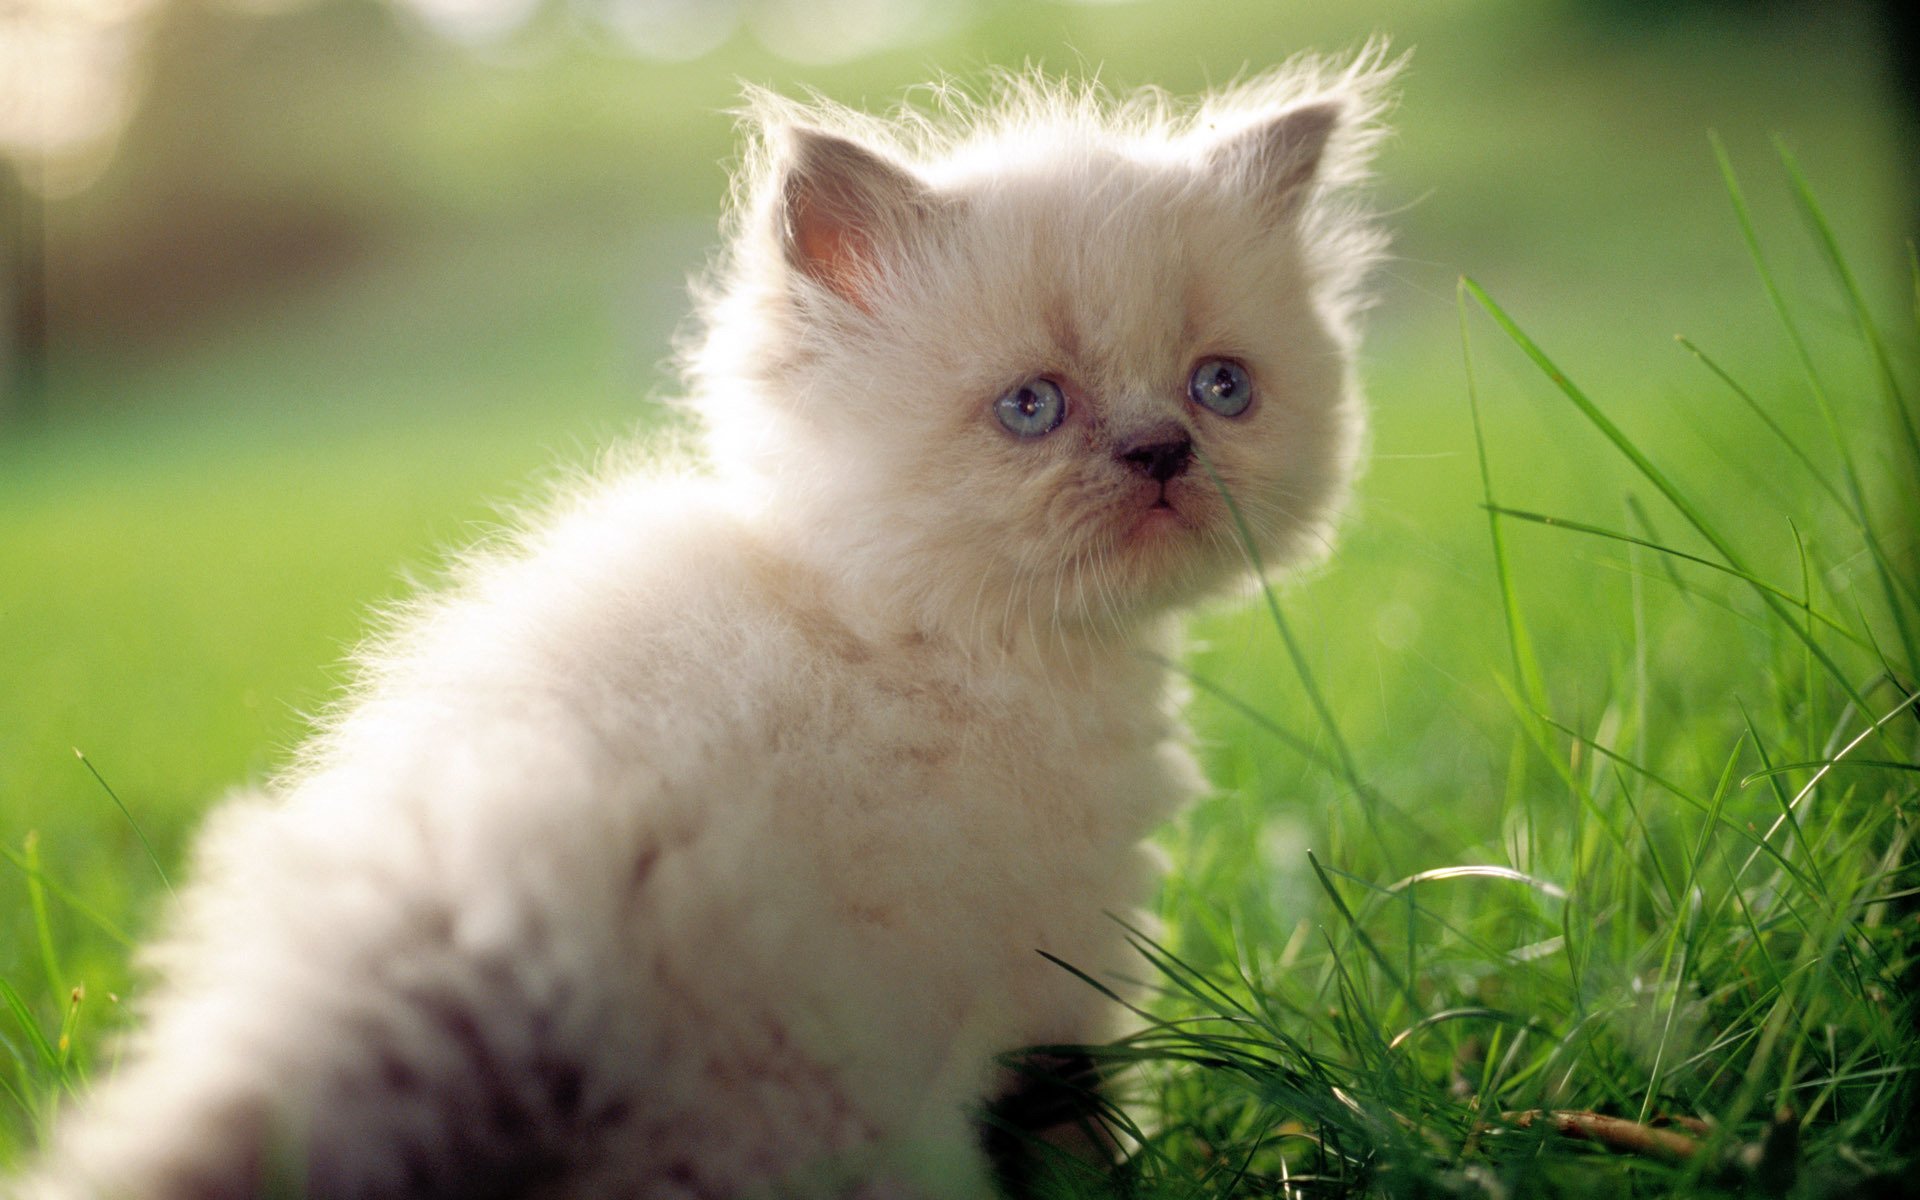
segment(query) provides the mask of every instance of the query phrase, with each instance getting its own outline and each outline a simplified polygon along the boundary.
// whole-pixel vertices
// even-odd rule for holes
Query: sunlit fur
[[[1322,548],[1362,437],[1352,364],[1360,280],[1380,242],[1349,196],[1374,140],[1387,68],[1375,49],[1345,65],[1305,60],[1195,104],[1016,77],[980,101],[937,90],[920,110],[882,119],[755,94],[728,248],[702,292],[704,330],[686,346],[689,402],[707,430],[706,466],[608,471],[415,607],[363,659],[363,679],[293,772],[215,816],[136,1006],[143,1018],[122,1065],[61,1120],[44,1171],[17,1188],[24,1197],[181,1200],[278,1194],[341,1197],[980,1196],[989,1190],[972,1114],[1000,1086],[991,1055],[1025,1044],[1089,1041],[1109,1032],[1113,1006],[1038,950],[1100,976],[1138,973],[1110,916],[1147,898],[1153,865],[1139,840],[1199,787],[1162,665],[1177,607],[1245,579],[1251,555],[1223,488],[1269,566]],[[855,142],[914,203],[886,229],[813,229],[792,212],[798,146]],[[1067,389],[1068,418],[1043,439],[1012,438],[992,417],[996,397],[1039,374]],[[1150,515],[1158,487],[1114,455],[1131,436],[1159,429],[1190,435],[1199,456]],[[1193,364],[1223,354],[1246,364],[1258,393],[1248,413],[1225,419],[1186,400]],[[1314,104],[1326,121],[1292,121],[1314,154],[1259,154],[1260,129]],[[870,257],[821,263],[849,244]]]

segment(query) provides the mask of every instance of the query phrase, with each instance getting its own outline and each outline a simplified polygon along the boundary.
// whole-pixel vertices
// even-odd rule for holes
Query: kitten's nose
[[[1116,452],[1116,457],[1158,482],[1163,483],[1185,471],[1191,459],[1192,446],[1191,439],[1183,432],[1170,434],[1167,430],[1160,430],[1124,445]]]

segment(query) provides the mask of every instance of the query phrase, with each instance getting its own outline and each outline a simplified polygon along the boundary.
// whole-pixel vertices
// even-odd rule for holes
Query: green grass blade
[[[1324,891],[1356,940],[1382,969],[1395,988],[1405,996],[1410,1007],[1416,1013],[1421,1011],[1420,1002],[1410,982],[1404,978],[1357,919],[1335,886],[1326,869],[1313,852],[1309,850],[1307,857]]]
[[[1716,361],[1685,336],[1677,336],[1676,341],[1718,378],[1750,409],[1801,464],[1819,487],[1838,507],[1847,508],[1847,503],[1838,489],[1799,444],[1774,418],[1756,398]]]
[[[1799,610],[1831,631],[1865,650],[1871,650],[1871,645],[1837,620],[1811,608],[1807,600],[1768,583],[1741,569],[1647,539],[1568,518],[1501,506],[1491,506],[1491,510],[1503,516],[1650,549],[1670,558],[1691,563],[1735,578],[1754,588],[1769,592]]]
[[[1915,334],[1920,337],[1920,247],[1910,240],[1907,245],[1909,264],[1909,272],[1912,288],[1912,314]]]
[[[1195,455],[1223,499],[1232,518],[1243,549],[1259,583],[1259,589],[1271,622],[1278,633],[1306,696],[1332,746],[1340,773],[1360,801],[1377,845],[1391,868],[1394,855],[1393,845],[1380,824],[1380,809],[1389,809],[1397,821],[1423,839],[1432,837],[1419,820],[1372,787],[1364,778],[1331,707],[1317,683],[1315,676],[1266,576],[1265,566],[1250,527],[1241,509],[1210,460],[1196,448]]]
[[[1744,576],[1757,578],[1731,544],[1690,500],[1586,394],[1566,376],[1477,283],[1468,278],[1463,284],[1495,322],[1616,449],[1627,459],[1708,542],[1727,564]],[[1844,669],[1824,647],[1809,639],[1808,646],[1837,685],[1864,708],[1864,702]],[[1796,635],[1804,636],[1800,625],[1778,597],[1761,588],[1757,594]]]
[[[1339,771],[1339,764],[1307,738],[1290,730],[1243,698],[1221,685],[1193,670],[1177,660],[1151,655],[1152,659],[1184,678],[1198,690],[1206,693],[1246,718],[1263,732],[1313,764],[1329,771]]]
[[[1515,678],[1526,701],[1539,711],[1547,707],[1544,684],[1515,588],[1500,520],[1501,509],[1495,501],[1473,358],[1465,299],[1468,281],[1463,278],[1456,285],[1456,301],[1467,390],[1484,506],[1489,515],[1489,535]]]
[[[79,914],[123,949],[133,949],[135,941],[110,920],[72,891],[46,875],[35,865],[28,862],[18,851],[0,844],[0,857],[5,859],[74,912]]]
[[[23,842],[22,856],[28,868],[25,873],[31,911],[41,958],[50,990],[57,995],[69,982],[59,957],[49,918],[43,875],[39,858],[37,832],[30,830]]]
[[[1795,771],[1810,769],[1830,770],[1839,768],[1856,769],[1882,769],[1920,773],[1920,764],[1913,761],[1854,758],[1843,759],[1835,758],[1785,763],[1752,772],[1742,778],[1742,786],[1759,779]]]
[[[1773,144],[1791,183],[1796,202],[1815,234],[1816,241],[1827,264],[1837,280],[1861,338],[1871,350],[1878,371],[1891,422],[1902,435],[1910,458],[1911,484],[1920,488],[1920,429],[1916,429],[1911,407],[1904,393],[1890,355],[1859,284],[1825,214],[1797,160],[1782,138],[1776,136]]]
[[[34,1016],[31,1007],[7,981],[0,979],[0,1001],[11,1014],[43,1067],[56,1076],[63,1074],[61,1057],[54,1045],[47,1037]]]
[[[110,798],[134,832],[162,883],[171,892],[172,886],[153,846],[139,823],[117,793],[94,765],[80,749],[76,747],[72,749],[76,757]]]
[[[1724,145],[1716,135],[1711,143],[1744,240],[1771,304],[1796,353],[1819,412],[1839,456],[1853,517],[1867,544],[1909,663],[1920,663],[1920,656],[1906,616],[1908,606],[1920,606],[1920,592],[1894,567],[1884,549],[1865,500],[1865,491],[1848,443],[1808,345],[1790,311],[1766,261],[1745,196]]]
[[[1641,536],[1657,546],[1664,546],[1665,542],[1652,516],[1636,494],[1629,493],[1625,498],[1625,506],[1629,515],[1642,531]],[[1678,593],[1692,598],[1693,592],[1684,583],[1671,556],[1662,554],[1657,560],[1669,585]],[[1634,561],[1630,550],[1630,564]]]

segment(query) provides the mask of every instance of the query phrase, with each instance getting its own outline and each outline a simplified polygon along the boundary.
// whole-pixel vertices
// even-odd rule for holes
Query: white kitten
[[[287,779],[214,819],[123,1068],[62,1122],[49,1163],[20,1192],[34,1198],[495,1197],[981,1196],[992,1188],[975,1118],[998,1088],[992,1056],[1027,1044],[1096,1041],[1108,1032],[1109,1005],[1038,950],[1099,976],[1133,967],[1110,913],[1140,904],[1153,882],[1141,839],[1199,787],[1164,671],[1175,607],[1245,578],[1248,556],[1228,492],[1268,563],[1323,543],[1363,434],[1352,370],[1358,283],[1381,240],[1346,196],[1372,146],[1387,68],[1374,50],[1347,67],[1301,62],[1190,107],[1020,79],[991,102],[885,121],[757,94],[728,257],[717,270],[687,374],[710,441],[711,474],[630,471],[585,490],[417,611],[368,660],[358,694]]]

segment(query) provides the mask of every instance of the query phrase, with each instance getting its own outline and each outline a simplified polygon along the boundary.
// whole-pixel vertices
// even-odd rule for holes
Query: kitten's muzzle
[[[1163,483],[1183,473],[1190,463],[1192,455],[1192,441],[1184,432],[1169,436],[1167,431],[1162,430],[1136,439],[1121,446],[1116,452],[1115,457],[1156,482]]]

